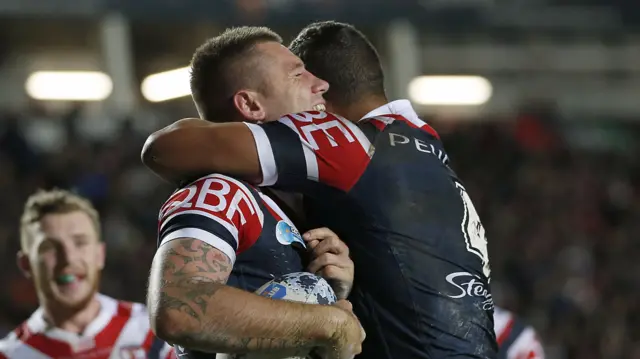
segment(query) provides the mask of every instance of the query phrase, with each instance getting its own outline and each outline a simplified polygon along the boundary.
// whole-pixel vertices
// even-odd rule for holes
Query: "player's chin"
[[[95,289],[87,279],[83,279],[73,283],[65,284],[53,283],[52,293],[56,302],[63,306],[72,308],[82,306],[87,303],[87,301],[91,299],[95,293]]]

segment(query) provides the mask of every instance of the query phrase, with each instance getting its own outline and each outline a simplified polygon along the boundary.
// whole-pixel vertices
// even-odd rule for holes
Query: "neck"
[[[66,308],[56,303],[45,303],[43,306],[45,321],[52,326],[66,331],[79,334],[85,331],[86,327],[98,316],[101,308],[101,305],[96,295],[91,300],[80,308]]]
[[[368,113],[375,109],[388,103],[388,99],[384,96],[370,96],[363,99],[352,105],[346,106],[347,107],[334,106],[335,111],[332,111],[339,114],[349,120],[353,122],[357,122]]]

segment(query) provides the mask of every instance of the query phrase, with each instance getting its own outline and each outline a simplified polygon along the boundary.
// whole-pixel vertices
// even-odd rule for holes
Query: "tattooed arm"
[[[297,351],[306,352],[317,347],[333,348],[343,342],[352,325],[359,325],[349,313],[334,306],[324,306],[273,300],[266,298],[225,285],[232,268],[229,258],[221,251],[199,240],[188,238],[179,238],[163,244],[155,255],[151,271],[148,295],[148,303],[152,328],[161,339],[186,348],[205,352],[240,353],[255,351],[276,351],[294,355]]]

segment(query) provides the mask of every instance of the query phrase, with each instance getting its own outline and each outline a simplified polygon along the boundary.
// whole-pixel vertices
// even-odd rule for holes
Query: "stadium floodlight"
[[[144,79],[141,85],[141,92],[146,99],[151,102],[158,102],[165,101],[190,95],[191,94],[189,80],[189,67],[175,69],[150,75]]]
[[[485,78],[478,76],[420,76],[413,79],[408,86],[408,93],[411,100],[416,103],[423,105],[471,106],[484,104],[491,98],[493,89],[491,83]]]
[[[66,101],[101,101],[107,98],[111,93],[113,89],[113,84],[111,79],[108,75],[101,72],[85,71],[38,71],[31,74],[28,78],[25,84],[25,88],[28,95],[33,98],[39,100]]]

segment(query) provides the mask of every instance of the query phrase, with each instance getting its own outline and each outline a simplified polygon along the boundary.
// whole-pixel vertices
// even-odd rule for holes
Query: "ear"
[[[246,121],[255,122],[263,121],[266,116],[265,106],[262,102],[262,98],[258,92],[247,90],[240,90],[234,94],[233,101],[235,107]]]
[[[32,278],[32,274],[31,265],[28,256],[22,251],[18,251],[17,256],[16,254],[17,265],[18,267],[25,277],[30,279]]]
[[[106,246],[104,242],[100,242],[97,249],[98,253],[96,255],[96,259],[98,267],[101,271],[104,268],[106,255]]]

